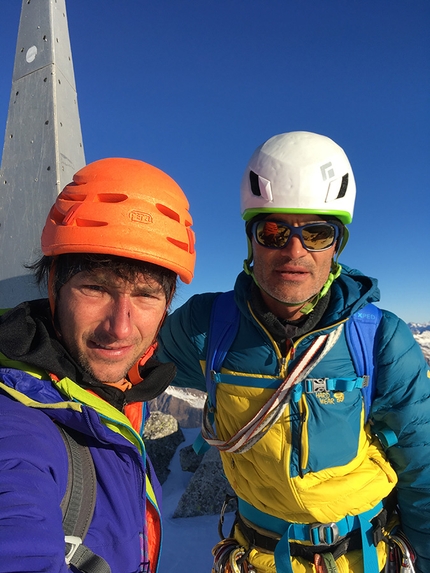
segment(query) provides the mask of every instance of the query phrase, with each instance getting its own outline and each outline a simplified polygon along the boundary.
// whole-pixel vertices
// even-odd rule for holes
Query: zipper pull
[[[288,361],[287,358],[288,354],[290,360],[294,359],[295,354],[295,350],[294,345],[291,339],[286,339],[284,345],[284,352],[282,352],[282,345],[280,348],[282,355],[282,356],[279,361],[279,363],[281,371],[283,371],[286,366]]]

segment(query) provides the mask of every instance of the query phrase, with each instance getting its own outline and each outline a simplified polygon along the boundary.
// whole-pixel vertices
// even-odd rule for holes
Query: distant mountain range
[[[414,337],[423,350],[424,355],[429,363],[430,365],[430,323],[421,324],[419,323],[407,323]]]

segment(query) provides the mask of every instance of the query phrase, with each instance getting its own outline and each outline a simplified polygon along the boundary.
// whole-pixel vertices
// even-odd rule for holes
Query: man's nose
[[[289,239],[285,247],[281,250],[283,255],[285,255],[292,259],[296,259],[305,256],[308,252],[303,245],[298,235],[292,235]]]
[[[130,297],[123,295],[118,295],[112,300],[109,311],[109,315],[107,318],[108,329],[110,334],[117,339],[124,339],[128,337],[132,331],[132,307]]]

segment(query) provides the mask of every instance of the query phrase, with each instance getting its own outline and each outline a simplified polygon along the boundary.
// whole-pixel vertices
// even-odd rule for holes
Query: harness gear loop
[[[221,508],[219,520],[218,525],[218,532],[220,539],[221,540],[223,540],[227,537],[223,534],[222,527],[224,523],[225,513],[230,502],[235,500],[237,504],[237,497],[236,495],[232,495],[227,493],[224,500],[223,504]],[[229,536],[232,537],[232,531]]]
[[[305,379],[309,373],[331,349],[336,343],[343,329],[343,323],[329,334],[321,335],[314,339],[312,343],[300,358],[289,374],[270,398],[250,421],[241,428],[229,439],[225,441],[219,439],[211,422],[209,414],[209,405],[207,399],[205,405],[202,426],[202,435],[208,444],[214,446],[219,450],[231,453],[242,453],[247,451],[265,435],[281,416],[290,400],[290,393],[293,386]]]

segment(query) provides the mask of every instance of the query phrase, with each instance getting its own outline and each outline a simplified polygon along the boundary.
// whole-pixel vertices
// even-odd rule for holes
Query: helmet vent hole
[[[249,175],[250,179],[250,184],[253,195],[257,196],[261,196],[261,192],[259,184],[259,180],[258,176],[255,172],[251,171]]]
[[[101,227],[106,226],[109,224],[107,222],[84,219],[76,218],[75,221],[76,226],[81,227]]]
[[[181,249],[187,252],[189,252],[189,247],[188,243],[183,242],[170,237],[167,237],[167,241],[171,243]]]
[[[59,197],[61,199],[66,201],[77,202],[82,202],[86,199],[86,195],[78,193],[68,193],[62,192]]]
[[[349,175],[347,172],[342,178],[341,184],[338,195],[337,194],[337,199],[343,198],[345,195],[347,190],[349,177]]]
[[[116,193],[98,193],[97,195],[97,199],[99,202],[106,203],[120,203],[126,201],[128,198],[128,196],[124,194]]]
[[[178,213],[169,208],[164,205],[160,204],[156,204],[157,209],[164,215],[173,220],[180,222],[180,217]]]
[[[54,205],[50,213],[50,219],[57,225],[62,224],[64,218],[64,214],[59,211]]]

